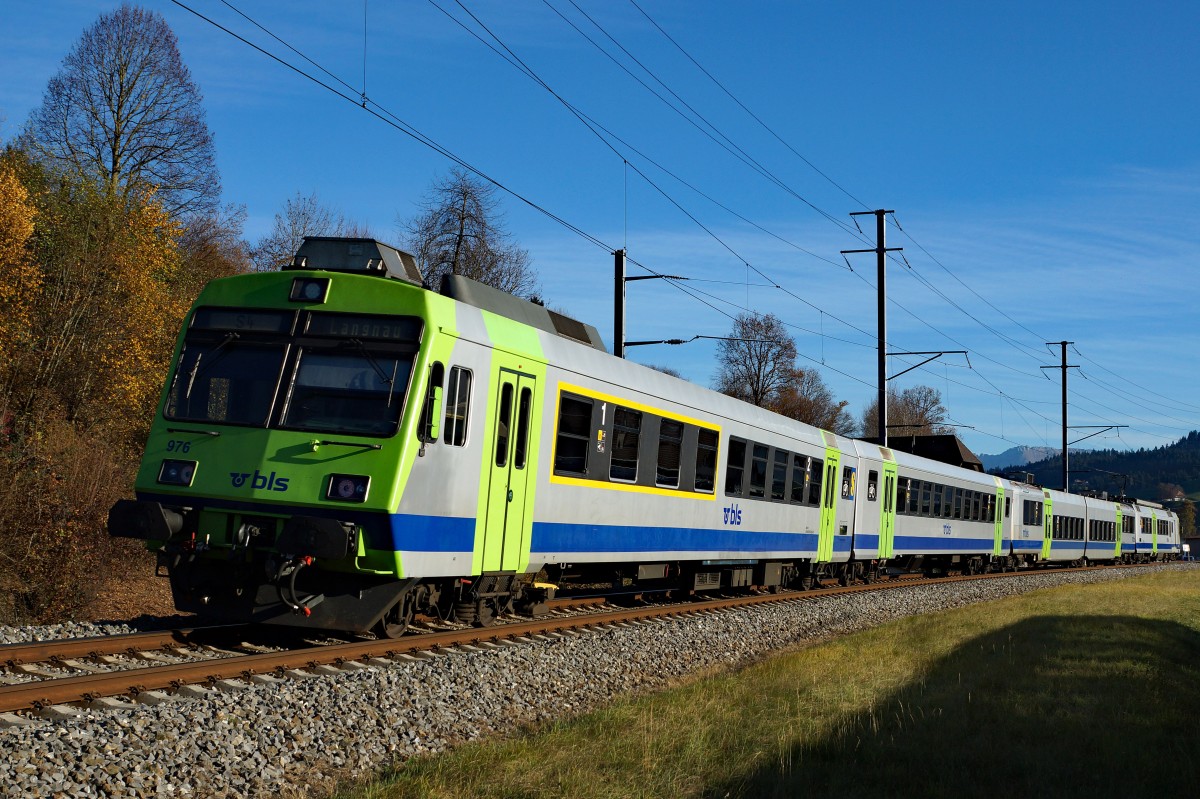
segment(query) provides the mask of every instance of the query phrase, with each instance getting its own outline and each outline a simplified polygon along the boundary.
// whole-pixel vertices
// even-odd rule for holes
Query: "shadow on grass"
[[[707,797],[893,796],[897,797],[1030,796],[1135,797],[1200,797],[1200,633],[1175,623],[1115,617],[1038,617],[968,642],[937,663],[923,679],[886,698],[870,711],[847,718],[822,741],[786,744],[756,771],[735,777],[704,792]]]

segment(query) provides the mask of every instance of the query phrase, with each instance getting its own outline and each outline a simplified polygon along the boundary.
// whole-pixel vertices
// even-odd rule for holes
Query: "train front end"
[[[412,257],[370,240],[308,239],[289,269],[217,279],[204,289],[187,317],[135,484],[136,500],[122,500],[109,513],[111,535],[144,539],[157,554],[159,571],[168,574],[176,608],[216,620],[264,622],[343,630],[370,630],[408,587],[389,526],[420,443],[417,429],[422,408],[416,392],[428,350],[436,297],[423,289]]]

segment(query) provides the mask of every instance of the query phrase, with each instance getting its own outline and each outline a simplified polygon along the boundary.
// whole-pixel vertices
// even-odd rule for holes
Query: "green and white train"
[[[439,293],[424,288],[412,256],[368,239],[311,238],[286,270],[216,279],[204,289],[186,319],[135,485],[137,499],[118,502],[108,516],[110,534],[147,540],[169,576],[176,607],[214,620],[251,621],[400,635],[416,613],[483,624],[514,608],[533,613],[558,584],[604,584],[635,592],[810,586],[820,578],[870,578],[888,567],[975,571],[1054,561],[1165,559],[1179,556],[1179,521],[1165,508],[1074,498],[831,434],[607,354],[594,328],[464,278],[450,277]]]

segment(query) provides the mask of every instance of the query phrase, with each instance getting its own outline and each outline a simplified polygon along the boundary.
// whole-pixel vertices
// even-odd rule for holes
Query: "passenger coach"
[[[135,485],[137,499],[118,502],[109,514],[110,533],[149,540],[170,580],[176,607],[210,618],[401,634],[416,613],[483,624],[516,608],[535,614],[557,586],[607,586],[632,592],[807,587],[822,579],[872,579],[893,568],[969,572],[1055,561],[1168,558],[1178,554],[1178,520],[1162,507],[1084,499],[990,476],[829,433],[607,354],[594,328],[461,277],[449,277],[439,294],[424,288],[412,256],[371,240],[310,238],[287,270],[217,279],[204,288],[184,323]]]

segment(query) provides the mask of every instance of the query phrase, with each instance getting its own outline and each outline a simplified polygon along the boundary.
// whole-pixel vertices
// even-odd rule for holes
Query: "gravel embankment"
[[[876,594],[829,597],[814,602],[756,607],[720,614],[582,634],[480,652],[446,654],[436,659],[251,687],[243,691],[114,711],[88,711],[78,718],[0,729],[0,793],[6,796],[114,796],[177,797],[306,796],[330,789],[338,778],[367,774],[407,757],[545,719],[585,712],[627,692],[657,688],[700,669],[746,663],[772,650],[806,640],[864,629],[896,618],[990,600],[1051,586],[1112,581],[1163,569],[1194,568],[1190,564],[1131,570],[1023,576],[1006,580],[913,587]],[[0,642],[129,631],[134,627],[73,624],[49,628],[0,628]]]

